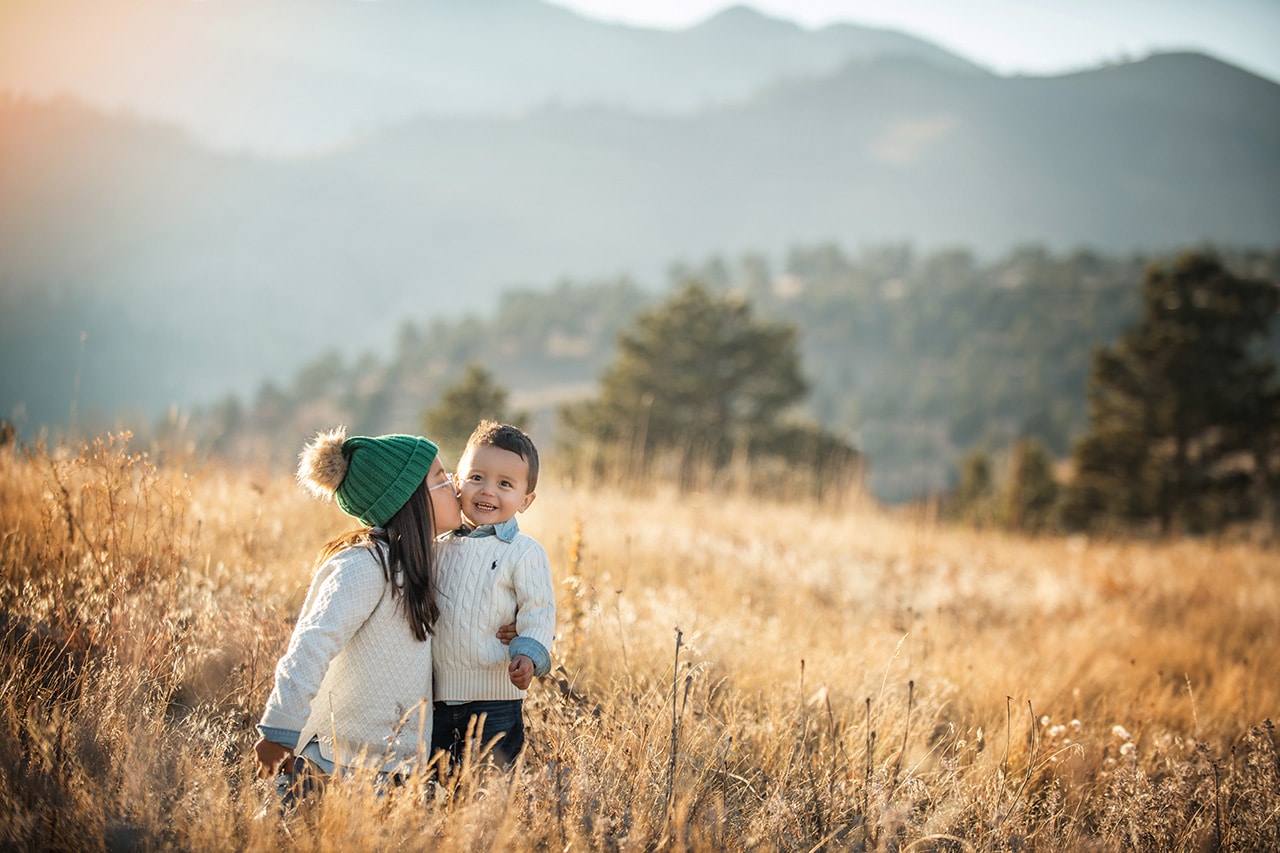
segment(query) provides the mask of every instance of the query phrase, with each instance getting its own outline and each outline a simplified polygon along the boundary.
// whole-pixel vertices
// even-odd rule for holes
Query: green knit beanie
[[[427,439],[409,435],[386,435],[377,437],[351,436],[342,445],[342,452],[348,463],[346,473],[333,495],[342,510],[368,526],[384,526],[400,509],[423,482],[438,452],[437,446]]]

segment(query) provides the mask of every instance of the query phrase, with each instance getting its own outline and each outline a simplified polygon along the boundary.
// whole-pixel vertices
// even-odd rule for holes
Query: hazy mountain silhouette
[[[845,63],[892,55],[908,56],[979,74],[977,67],[927,42],[898,32],[842,24],[811,31],[739,6],[683,31],[634,28],[592,20],[536,0],[300,0],[189,2],[157,0],[6,0],[0,19],[0,88],[42,97],[69,93],[93,105],[170,121],[221,147],[284,151],[331,146],[422,114],[512,115],[550,104],[596,103],[639,111],[690,111],[709,104],[739,101],[778,81],[830,74]]]
[[[750,101],[695,113],[654,116],[597,106],[546,108],[509,118],[425,116],[327,154],[279,161],[213,153],[180,132],[126,115],[107,115],[71,101],[0,100],[0,327],[4,364],[0,415],[24,403],[26,424],[64,420],[81,356],[80,409],[155,411],[173,401],[188,403],[285,375],[326,349],[386,348],[402,320],[487,312],[503,288],[627,272],[656,284],[668,263],[716,254],[781,253],[794,244],[830,240],[852,247],[891,240],[994,252],[1025,242],[1113,251],[1163,251],[1199,241],[1272,246],[1280,228],[1280,86],[1198,54],[1175,54],[1058,78],[1006,78],[906,59],[854,63],[825,78],[776,85]],[[734,12],[709,23],[747,36],[759,18]],[[507,0],[530,13],[541,6]]]

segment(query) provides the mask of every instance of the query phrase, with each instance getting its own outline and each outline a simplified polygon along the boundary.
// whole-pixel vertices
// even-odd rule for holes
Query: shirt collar
[[[484,524],[465,533],[468,538],[478,538],[488,536],[495,536],[505,543],[511,543],[519,532],[519,525],[514,515],[512,518],[498,524]]]

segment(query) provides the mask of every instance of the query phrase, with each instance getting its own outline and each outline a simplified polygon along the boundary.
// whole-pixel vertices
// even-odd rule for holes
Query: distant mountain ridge
[[[744,7],[730,8],[694,27],[676,31],[636,28],[593,20],[537,0],[219,0],[210,3],[161,0],[7,0],[0,14],[0,88],[42,98],[66,93],[95,106],[178,124],[200,139],[224,149],[283,153],[324,150],[420,115],[516,115],[546,106],[596,104],[643,112],[690,112],[708,105],[742,101],[780,80],[822,77],[846,63],[894,55],[910,56],[954,70],[981,73],[976,66],[926,41],[898,32],[840,23],[810,31]]]
[[[328,153],[273,159],[211,151],[186,132],[127,113],[108,113],[74,101],[0,97],[0,397],[0,418],[20,410],[27,425],[64,420],[74,386],[82,409],[154,412],[282,378],[326,349],[386,351],[402,322],[489,311],[503,289],[628,274],[652,285],[672,262],[754,252],[777,255],[794,245],[830,241],[849,247],[903,241],[924,249],[958,245],[988,254],[1024,243],[1155,253],[1197,243],[1273,247],[1280,225],[1280,86],[1199,54],[1171,54],[1061,77],[1001,77],[943,61],[893,57],[848,62],[827,76],[772,83],[753,98],[692,112],[639,113],[616,106],[560,104],[508,115],[419,115]],[[719,30],[749,42],[753,31],[796,27],[733,11],[682,35],[711,38]],[[547,10],[530,0],[490,0],[469,6],[474,17],[492,11],[504,27]],[[259,5],[283,15],[296,0]],[[398,7],[406,15],[429,4]]]

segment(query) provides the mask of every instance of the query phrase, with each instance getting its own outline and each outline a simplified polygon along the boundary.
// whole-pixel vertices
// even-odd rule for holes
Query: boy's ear
[[[517,512],[523,512],[533,503],[536,496],[536,492],[528,492],[526,495],[521,505],[518,507]]]

